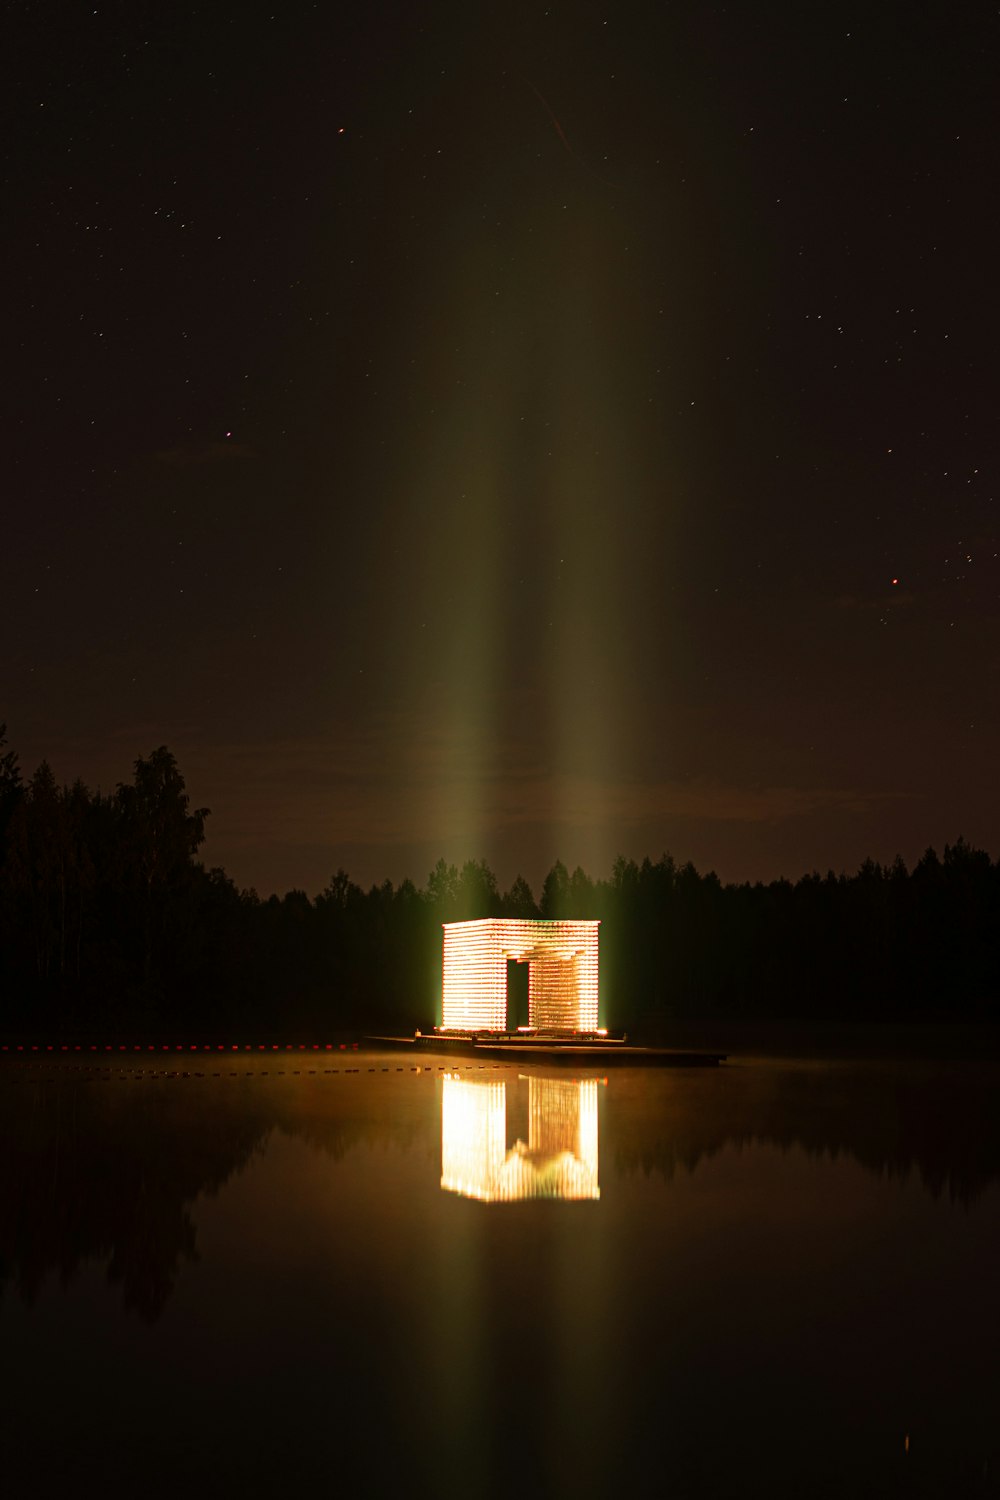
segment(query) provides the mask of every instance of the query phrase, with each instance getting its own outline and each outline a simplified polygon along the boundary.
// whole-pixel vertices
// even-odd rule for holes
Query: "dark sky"
[[[998,521],[998,13],[995,5],[592,3],[152,3],[28,4],[7,5],[3,24],[4,498],[0,523],[0,715],[27,771],[47,756],[58,778],[112,789],[158,743],[175,750],[195,803],[212,808],[205,859],[260,890],[319,889],[339,865],[362,881],[424,877],[436,858],[486,857],[505,885],[520,870],[536,885],[555,857],[603,874],[616,854],[672,853],[734,880],[841,868],[965,837],[1000,853],[1000,525]]]

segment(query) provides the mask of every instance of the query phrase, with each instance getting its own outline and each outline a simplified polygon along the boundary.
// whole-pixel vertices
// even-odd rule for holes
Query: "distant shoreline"
[[[920,1021],[819,1022],[805,1019],[761,1019],[669,1020],[660,1017],[629,1030],[629,1039],[637,1044],[725,1052],[733,1062],[755,1056],[819,1061],[852,1060],[891,1061],[895,1060],[990,1061],[1000,1060],[1000,1025],[975,1021],[962,1022]],[[357,1050],[375,1050],[363,1042],[371,1024],[360,1022],[352,1028],[332,1027],[319,1038],[320,1027],[294,1028],[296,1040],[278,1040],[291,1029],[286,1025],[254,1025],[251,1030],[232,1026],[194,1033],[189,1027],[187,1038],[176,1034],[168,1038],[159,1027],[154,1034],[141,1022],[134,1027],[121,1018],[114,1034],[0,1033],[0,1062],[45,1056],[94,1055],[177,1055],[214,1053],[219,1057],[282,1055],[313,1056]],[[404,1019],[397,1029],[409,1027]]]
[[[845,1058],[974,1060],[1000,1058],[1000,1025],[973,1020],[865,1021],[838,1022],[795,1018],[784,1020],[767,1019],[657,1020],[633,1030],[643,1041],[679,1046],[726,1050],[731,1058],[754,1055],[827,1059]]]

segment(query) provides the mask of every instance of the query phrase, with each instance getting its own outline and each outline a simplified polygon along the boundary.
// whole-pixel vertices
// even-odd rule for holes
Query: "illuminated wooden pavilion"
[[[507,965],[511,961],[528,964],[528,1025],[540,1031],[594,1033],[598,1030],[598,920],[542,920],[491,918],[443,925],[443,972],[442,1031],[504,1033],[507,1029]]]

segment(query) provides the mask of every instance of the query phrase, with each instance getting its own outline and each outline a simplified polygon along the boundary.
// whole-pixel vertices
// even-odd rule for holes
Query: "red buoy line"
[[[109,1064],[73,1064],[69,1072],[81,1074],[78,1083],[160,1083],[176,1079],[252,1079],[318,1077],[360,1076],[361,1073],[409,1073],[432,1080],[439,1074],[476,1073],[494,1073],[514,1066],[500,1062],[456,1065],[439,1062],[436,1066],[431,1064],[414,1065],[410,1068],[336,1068],[277,1070],[272,1075],[269,1070],[220,1073],[205,1073],[187,1068],[154,1069],[125,1067],[115,1069]],[[31,1070],[24,1082],[45,1083],[61,1083],[67,1075],[61,1070],[56,1073],[38,1074]],[[25,1064],[31,1067],[30,1059],[24,1059]]]
[[[105,1052],[207,1051],[231,1052],[248,1051],[335,1051],[358,1050],[359,1042],[339,1043],[328,1042],[308,1044],[279,1043],[239,1044],[210,1043],[192,1044],[125,1044],[121,1043],[59,1044],[0,1044],[0,1052],[30,1053]]]
[[[438,1073],[451,1072],[493,1071],[510,1068],[514,1063],[462,1064],[455,1063],[410,1065],[409,1069],[398,1064],[394,1069],[388,1066],[362,1068],[356,1067],[313,1069],[275,1070],[272,1076],[270,1070],[216,1072],[210,1073],[185,1069],[160,1070],[123,1066],[114,1071],[110,1064],[73,1063],[68,1071],[89,1075],[89,1081],[147,1081],[186,1078],[252,1078],[318,1076],[360,1075],[364,1070],[369,1074],[409,1073],[431,1078]],[[36,1081],[56,1082],[65,1077],[65,1072],[61,1071],[55,1074],[46,1074]],[[32,1059],[25,1058],[23,1062],[31,1064]],[[178,1047],[176,1051],[185,1051],[184,1047]]]
[[[359,1052],[359,1043],[202,1043],[0,1043],[0,1052],[10,1054],[23,1065],[55,1059],[54,1054],[183,1054],[197,1053],[213,1055],[221,1063],[224,1058],[236,1063],[238,1055],[253,1054],[300,1054],[343,1052]],[[179,1068],[165,1069],[125,1066],[114,1072],[109,1058],[104,1062],[73,1062],[68,1072],[85,1074],[89,1081],[142,1081],[186,1078],[266,1078],[272,1076],[270,1069],[223,1073]],[[443,1072],[500,1070],[513,1064],[462,1064],[410,1065],[409,1073],[430,1077]],[[361,1067],[327,1068],[274,1069],[273,1077],[361,1075]],[[367,1067],[368,1074],[406,1073],[407,1067],[398,1066]],[[59,1074],[42,1076],[38,1081],[55,1082],[66,1075],[61,1069]]]

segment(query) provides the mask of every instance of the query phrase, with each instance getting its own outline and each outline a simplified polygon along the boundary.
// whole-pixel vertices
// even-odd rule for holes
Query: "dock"
[[[573,1036],[498,1034],[444,1035],[440,1033],[417,1033],[412,1036],[365,1036],[365,1044],[376,1048],[433,1053],[440,1056],[471,1057],[552,1065],[596,1067],[622,1066],[645,1067],[716,1067],[726,1060],[728,1054],[711,1051],[688,1050],[632,1044],[621,1038],[610,1037],[577,1039]]]

